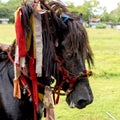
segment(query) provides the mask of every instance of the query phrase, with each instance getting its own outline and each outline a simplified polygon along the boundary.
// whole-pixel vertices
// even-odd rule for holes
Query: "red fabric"
[[[25,57],[27,53],[26,44],[24,31],[23,24],[21,21],[21,8],[18,12],[17,16],[16,17],[15,27],[16,35],[16,41],[18,46],[19,52],[19,57]]]
[[[23,87],[28,86],[26,89],[28,93],[28,96],[31,96],[31,91],[29,87],[29,85],[24,76],[22,75],[20,76],[20,80],[21,82]]]
[[[35,60],[31,58],[29,62],[29,66],[30,74],[32,82],[32,96],[34,107],[34,120],[37,120],[37,118],[36,114],[38,109],[38,101],[39,103],[38,98],[38,92],[37,79],[34,66],[35,65],[34,62],[35,64]]]
[[[87,74],[85,73],[89,72],[85,69],[84,71],[83,69],[83,73]]]

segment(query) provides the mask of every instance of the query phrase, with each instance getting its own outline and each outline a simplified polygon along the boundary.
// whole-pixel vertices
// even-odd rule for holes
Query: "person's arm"
[[[9,51],[11,49],[11,45],[10,44],[6,44],[0,43],[0,50],[5,51]]]

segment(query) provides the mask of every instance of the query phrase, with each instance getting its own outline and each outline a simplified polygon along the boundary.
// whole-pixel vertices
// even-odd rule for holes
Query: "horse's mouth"
[[[82,109],[86,107],[89,103],[88,104],[84,102],[79,103],[79,101],[76,105],[72,100],[70,103],[67,104],[71,107],[69,108],[75,108]]]
[[[83,100],[84,101],[80,100],[78,103],[77,101],[76,108],[81,109],[85,108],[89,103],[88,102]]]

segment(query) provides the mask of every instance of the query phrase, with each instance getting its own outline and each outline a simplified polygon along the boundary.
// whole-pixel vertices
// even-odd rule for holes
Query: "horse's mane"
[[[61,47],[62,40],[67,42],[67,46],[74,51],[81,53],[83,58],[85,57],[87,59],[89,66],[92,62],[93,65],[93,54],[89,44],[87,33],[85,29],[81,23],[79,22],[81,21],[76,20],[76,17],[67,10],[66,6],[65,6],[62,4],[61,3],[52,1],[47,4],[45,2],[41,2],[41,5],[42,9],[46,9],[47,11],[47,12],[41,15],[42,21],[42,27],[43,45],[43,76],[48,77],[52,75],[56,77],[57,76],[58,78],[59,74],[57,71],[57,64],[54,59],[55,59],[55,55],[59,52],[62,52],[60,51],[56,51],[56,42]],[[34,14],[37,18],[38,14],[30,5],[26,5],[22,8],[24,12],[24,13],[22,17],[24,26],[25,33],[25,37],[31,31],[30,24],[30,17],[31,13],[35,13]],[[62,13],[64,13],[68,15],[71,19],[66,22],[63,22],[60,17],[61,17]],[[12,55],[13,54],[15,46],[15,42],[13,45]],[[58,50],[62,49],[60,48],[61,49],[57,49]]]
[[[90,64],[93,64],[93,54],[89,44],[88,36],[86,31],[82,24],[78,21],[72,20],[73,21],[68,21],[67,23],[69,30],[69,31],[65,39],[66,43],[67,41],[68,48],[72,49],[74,52],[79,52],[82,56],[85,60],[86,58],[89,65],[90,67]]]
[[[51,8],[54,12],[55,11],[56,14],[59,18],[61,14],[64,13],[71,17],[72,19],[73,20],[68,20],[66,23],[68,28],[68,32],[69,31],[66,37],[65,36],[65,41],[67,41],[67,43],[68,47],[72,49],[73,51],[77,51],[76,50],[81,53],[83,58],[85,57],[87,60],[89,66],[91,66],[92,63],[92,65],[94,64],[93,59],[93,54],[91,48],[89,44],[88,36],[86,31],[82,24],[77,18],[76,16],[69,12],[65,5],[60,3],[61,2],[57,2],[53,1],[52,2],[48,2],[50,3],[48,4]]]

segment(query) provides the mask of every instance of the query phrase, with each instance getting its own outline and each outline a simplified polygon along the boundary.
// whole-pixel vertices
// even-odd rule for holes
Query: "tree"
[[[117,8],[110,13],[110,18],[113,23],[120,24],[120,3],[118,3]]]
[[[92,17],[97,17],[101,18],[103,22],[109,22],[120,23],[120,2],[117,7],[117,8],[110,13],[109,14],[104,6],[104,8],[100,6],[99,1],[97,0],[84,0],[84,1],[83,5],[76,6],[72,3],[67,3],[67,6],[70,11],[71,12],[76,15],[79,15],[81,12],[83,15],[83,19],[87,21],[89,21],[89,18]],[[0,1],[0,18],[9,18],[10,20],[10,22],[14,22],[14,12],[16,11],[17,7],[21,5],[20,1],[16,0],[10,0],[6,3],[2,3],[1,0]],[[45,0],[48,1],[50,0]]]
[[[17,1],[19,0],[10,0],[6,3],[2,3],[0,0],[0,18],[9,18],[10,22],[14,22],[14,13],[16,10],[19,5],[20,7],[20,2]]]
[[[84,0],[84,1],[83,5],[79,6],[78,6],[75,7],[72,2],[72,5],[70,2],[68,5],[68,9],[73,13],[77,14],[82,13],[83,15],[83,19],[87,21],[89,20],[89,18],[94,16],[96,10],[99,9],[99,1],[97,0],[91,0],[87,1],[89,0]]]
[[[102,21],[105,22],[111,22],[110,15],[107,11],[105,7],[103,10],[104,10],[103,14],[101,16]]]

